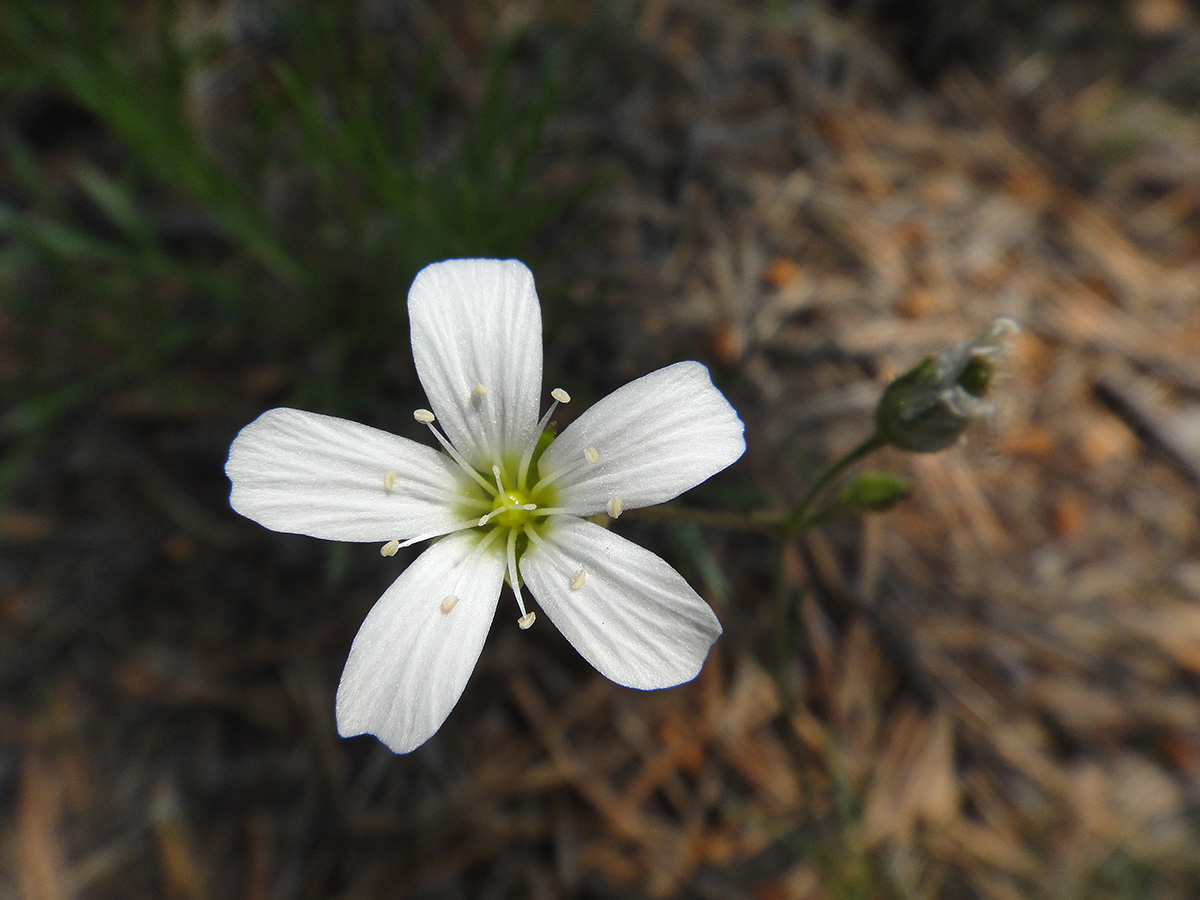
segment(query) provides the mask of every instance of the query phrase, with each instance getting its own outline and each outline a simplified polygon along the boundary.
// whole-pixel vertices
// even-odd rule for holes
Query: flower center
[[[434,413],[425,409],[414,410],[415,421],[427,426],[446,452],[483,493],[464,483],[464,493],[460,499],[462,515],[473,517],[453,527],[399,541],[389,541],[380,551],[385,556],[394,555],[399,549],[421,540],[474,528],[483,530],[478,552],[482,551],[502,537],[506,556],[507,578],[521,613],[518,623],[523,630],[533,624],[535,613],[526,609],[522,595],[519,562],[522,552],[552,516],[572,512],[558,506],[556,482],[580,468],[600,464],[600,454],[594,446],[586,446],[580,456],[550,472],[541,473],[539,465],[542,453],[554,440],[553,430],[547,429],[552,414],[559,404],[570,402],[566,391],[556,387],[551,393],[553,402],[536,427],[534,435],[518,458],[502,459],[491,465],[491,479],[483,472],[474,468],[434,425]],[[443,614],[448,615],[459,602],[456,590],[448,594],[440,607]],[[479,407],[488,395],[486,386],[477,384],[471,394],[471,402]],[[394,470],[386,470],[383,480],[384,491],[395,490],[398,475]],[[621,515],[621,501],[614,497],[607,507],[610,516]],[[580,569],[570,581],[571,589],[577,591],[586,575]]]
[[[531,518],[532,510],[525,507],[529,500],[522,492],[511,491],[496,497],[494,508],[498,513],[492,521],[503,527],[510,528],[519,528],[525,525]]]
[[[480,518],[479,525],[484,526],[490,523],[508,529],[521,529],[530,522],[538,505],[532,501],[531,493],[523,490],[505,488],[498,466],[494,469],[497,487],[497,491],[492,503],[492,510]]]

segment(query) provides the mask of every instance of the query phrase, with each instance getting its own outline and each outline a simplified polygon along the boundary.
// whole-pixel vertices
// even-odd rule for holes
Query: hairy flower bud
[[[888,384],[876,408],[876,425],[879,436],[892,446],[911,452],[936,452],[953,445],[973,421],[989,414],[992,408],[985,398],[998,363],[1008,353],[1008,340],[1020,330],[1011,319],[1001,318],[994,321],[980,336],[969,342],[950,347],[937,356],[928,358]]]

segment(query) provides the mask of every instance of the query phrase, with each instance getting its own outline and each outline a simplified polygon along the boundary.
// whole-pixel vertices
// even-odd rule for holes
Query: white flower
[[[699,362],[679,362],[638,379],[607,396],[554,438],[544,430],[551,414],[569,396],[555,388],[551,408],[539,421],[542,370],[540,309],[530,271],[516,260],[452,260],[428,266],[416,276],[408,300],[415,364],[432,409],[415,411],[416,420],[428,425],[445,452],[354,422],[292,409],[271,409],[241,430],[231,447],[226,471],[232,483],[231,506],[269,529],[343,541],[382,541],[384,556],[418,541],[437,538],[399,577],[370,611],[353,643],[337,694],[337,724],[342,736],[374,733],[395,752],[411,752],[439,728],[463,691],[489,630],[504,581],[512,585],[523,629],[533,624],[523,587],[581,654],[609,679],[626,686],[654,690],[694,678],[722,628],[712,611],[678,573],[659,557],[583,517],[661,503],[693,487],[738,459],[745,449],[742,423]]]

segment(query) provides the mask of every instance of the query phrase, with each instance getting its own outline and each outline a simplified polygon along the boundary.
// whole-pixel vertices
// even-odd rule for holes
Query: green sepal
[[[893,474],[881,471],[868,471],[855,478],[839,495],[834,504],[848,511],[879,512],[890,509],[907,498],[911,491],[912,486],[909,481]]]

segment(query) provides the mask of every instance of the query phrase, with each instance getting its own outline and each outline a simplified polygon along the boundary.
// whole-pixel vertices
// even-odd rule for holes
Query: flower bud
[[[984,399],[999,361],[1008,353],[1008,339],[1019,331],[1018,325],[1009,318],[996,319],[977,339],[948,348],[936,357],[930,357],[894,380],[887,386],[876,408],[876,424],[878,435],[890,445],[911,452],[935,452],[953,445],[973,421],[989,414],[993,406]]]

